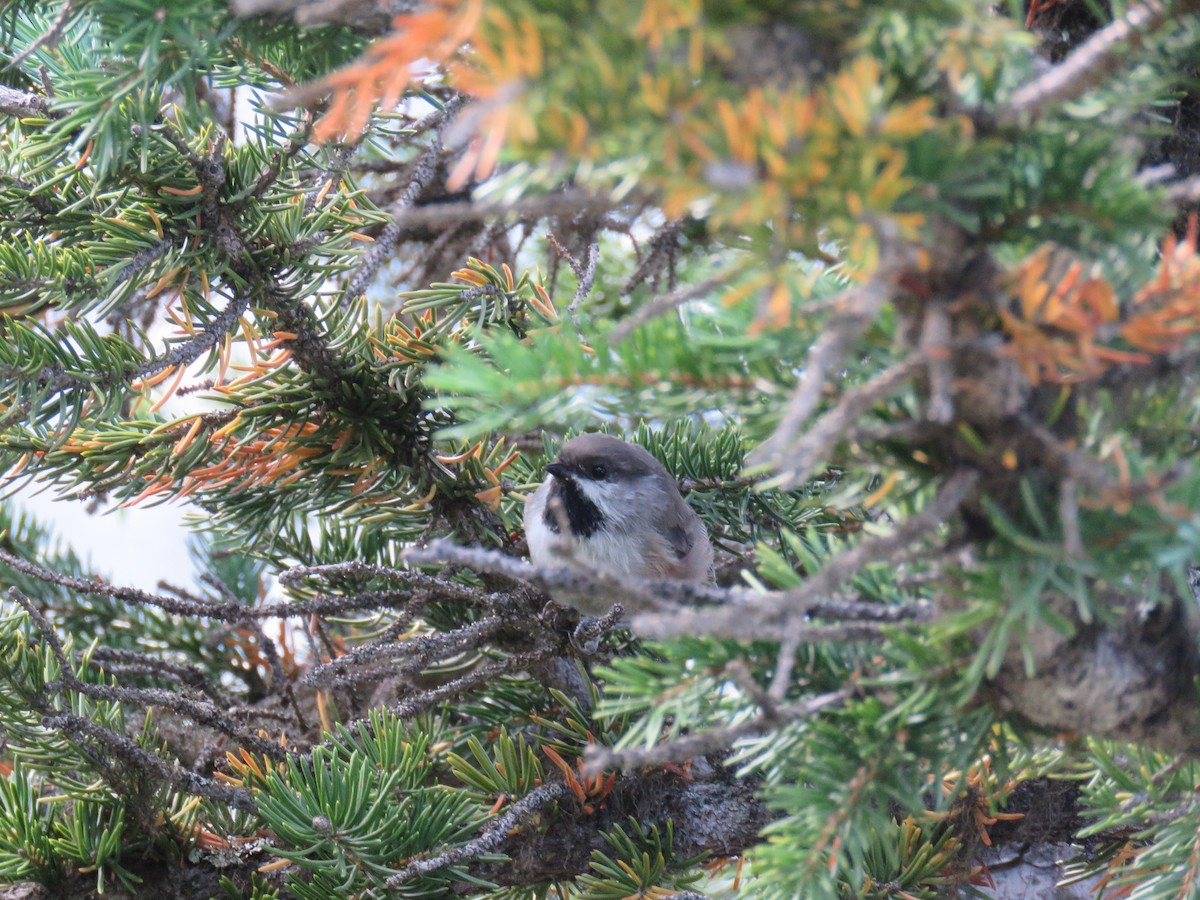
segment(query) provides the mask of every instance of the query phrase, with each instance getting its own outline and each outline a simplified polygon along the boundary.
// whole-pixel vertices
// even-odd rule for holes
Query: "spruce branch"
[[[11,587],[8,594],[26,611],[58,661],[60,670],[59,680],[46,683],[46,690],[53,692],[64,688],[79,694],[97,699],[134,705],[144,708],[160,706],[214,727],[249,747],[276,759],[282,759],[286,754],[278,744],[260,737],[229,718],[211,702],[184,697],[168,690],[149,688],[131,688],[112,685],[87,683],[76,677],[74,668],[66,654],[57,631],[37,606],[16,587]]]
[[[23,92],[4,85],[0,85],[0,113],[16,118],[39,118],[44,117],[57,118],[60,114],[50,110],[48,101],[35,94]]]
[[[1144,0],[1127,8],[1122,16],[1094,34],[1073,50],[1065,60],[1019,89],[996,118],[1005,127],[1028,125],[1053,108],[1078,98],[1118,70],[1130,48],[1138,46],[1146,34],[1158,29],[1173,16],[1186,15],[1197,8],[1196,0]]]
[[[372,33],[415,52],[460,8],[417,0],[241,0],[215,16],[188,2],[114,28],[107,4],[57,0],[0,14],[1,43],[24,64],[0,93],[6,140],[0,195],[5,319],[3,460],[14,484],[40,477],[72,492],[139,501],[199,497],[215,528],[275,559],[346,563],[285,572],[286,603],[228,589],[245,570],[215,562],[206,587],[132,592],[85,577],[78,561],[51,561],[43,539],[1,536],[0,577],[23,588],[40,612],[9,617],[11,736],[47,784],[126,812],[123,835],[83,821],[87,801],[37,804],[63,844],[120,840],[90,875],[149,871],[178,856],[164,835],[245,838],[261,823],[227,799],[197,805],[169,758],[119,721],[129,709],[163,709],[162,733],[196,724],[195,772],[209,772],[220,744],[263,727],[304,748],[317,737],[299,716],[288,678],[305,674],[329,741],[278,766],[246,744],[244,809],[268,807],[255,776],[268,773],[280,805],[301,804],[272,825],[299,895],[369,894],[397,874],[400,893],[532,892],[595,869],[583,890],[670,889],[645,873],[700,875],[690,855],[752,852],[756,875],[780,894],[831,897],[874,887],[932,896],[954,875],[947,846],[978,831],[989,778],[984,753],[1000,768],[1090,768],[1082,811],[1142,832],[1119,877],[1175,897],[1200,868],[1189,760],[1197,751],[1195,622],[1181,573],[1196,554],[1192,381],[1200,371],[1199,256],[1184,239],[1162,244],[1156,280],[1143,276],[1176,204],[1200,197],[1188,174],[1198,141],[1187,78],[1200,0],[1128,0],[1108,28],[1078,0],[1035,0],[1023,30],[1016,4],[912,4],[901,20],[833,3],[765,23],[754,4],[730,4],[697,35],[684,21],[635,30],[570,4],[472,5],[424,90],[453,109],[470,87],[507,166],[469,200],[437,183],[459,147],[443,109],[422,118],[358,107],[374,146],[311,144],[313,112],[279,115],[270,84],[310,98],[401,57],[360,53]],[[665,432],[635,436],[673,469],[719,549],[760,547],[764,589],[641,581],[580,569],[569,547],[547,568],[519,560],[520,499],[537,479],[543,434],[523,457],[468,433],[629,425],[639,417]],[[549,252],[551,272],[575,269],[575,296],[559,306],[531,304],[496,281],[418,302],[392,323],[366,314],[362,298],[381,283],[435,282],[454,259],[529,259],[529,241],[550,229],[576,255]],[[631,769],[590,809],[556,798],[505,821],[538,780],[519,779],[503,732],[582,754],[588,742],[643,748],[608,757]],[[225,410],[166,423],[133,409],[125,382],[151,375],[229,360],[241,323],[254,371],[219,387]],[[463,783],[442,762],[470,748],[517,785],[481,823],[489,787]],[[639,836],[674,826],[669,861],[607,854],[603,838],[631,821]],[[599,246],[628,315],[613,324],[582,314],[599,289]],[[246,134],[223,146],[215,119],[227,89],[248,114]],[[1097,740],[1065,757],[1045,734],[1066,728],[1123,741],[1119,760]],[[1173,134],[1141,147],[1138,124],[1177,104]],[[774,288],[757,306],[728,286],[765,270]],[[184,329],[159,347],[138,346],[159,311]],[[1030,31],[1062,65],[1028,76]],[[941,827],[895,820],[931,801],[951,815]],[[608,615],[582,619],[554,601],[607,598]],[[368,814],[336,822],[348,794],[367,795]],[[710,751],[689,773],[645,766]],[[0,873],[24,852],[0,833]],[[895,474],[873,492],[857,463]],[[625,621],[666,648],[608,632]],[[957,769],[962,802],[933,790]],[[168,870],[212,875],[194,853]],[[721,417],[741,430],[672,427]],[[119,298],[102,331],[85,315]],[[278,644],[264,633],[267,616],[287,620]],[[586,664],[601,657],[611,666],[593,683]],[[391,568],[344,562],[402,558]],[[717,764],[735,746],[741,768]],[[322,15],[339,26],[301,31]]]
[[[42,727],[59,732],[77,744],[83,737],[90,738],[104,747],[108,754],[122,761],[135,770],[153,775],[155,779],[182,790],[250,811],[256,809],[251,795],[247,792],[231,788],[170,763],[138,746],[134,741],[80,715],[60,710],[44,690],[31,691],[29,699],[34,711],[42,716]],[[16,587],[11,587],[8,593],[30,618],[58,662],[62,684],[77,693],[88,693],[92,689],[102,689],[107,686],[87,684],[78,680],[58,634],[35,603]],[[89,754],[112,781],[111,786],[119,793],[123,791],[120,774],[110,760]],[[47,690],[56,690],[53,681],[45,685]]]
[[[12,586],[8,592],[10,597],[22,607],[40,633],[56,659],[63,677],[74,670],[65,652],[64,646],[56,631],[46,618],[40,609],[19,588]]]
[[[188,366],[235,329],[239,320],[251,304],[251,296],[248,292],[234,295],[219,315],[197,332],[195,337],[174,347],[164,354],[147,360],[139,365],[130,365],[115,373],[103,375],[98,373],[80,374],[65,372],[60,365],[48,366],[31,376],[14,367],[0,368],[0,378],[9,378],[35,385],[41,392],[51,395],[70,390],[86,391],[92,393],[127,386],[132,381],[150,376],[173,366]],[[158,256],[170,245],[163,241],[134,258],[122,272],[122,278],[128,277]],[[33,402],[32,398],[14,405],[0,419],[0,428],[28,413]]]
[[[213,603],[195,599],[186,599],[57,573],[0,549],[0,561],[17,571],[42,581],[85,594],[106,596],[129,603],[157,608],[174,615],[212,619],[235,624],[245,620],[317,615],[335,615],[363,609],[404,609],[412,595],[407,592],[371,592],[340,597],[322,597],[248,607],[239,603]],[[476,601],[483,595],[465,585],[420,573],[394,570],[398,576],[423,590],[434,590],[439,598],[462,601]]]
[[[64,205],[60,197],[41,192],[36,192],[37,185],[12,173],[0,173],[0,182],[9,182],[25,194],[22,199],[31,207],[41,214],[42,218],[26,223],[31,231],[34,227],[45,226],[55,216],[62,213]]]
[[[603,835],[616,826],[627,826],[631,817],[644,826],[656,825],[661,829],[672,823],[674,857],[681,860],[695,855],[728,856],[740,854],[761,841],[761,829],[773,817],[755,793],[754,783],[736,781],[729,773],[717,771],[713,780],[691,781],[655,773],[618,779],[605,801],[605,808],[592,815],[580,815],[562,804],[557,810],[545,810],[547,826],[536,830],[518,828],[495,852],[508,854],[509,860],[492,862],[481,860],[469,869],[469,875],[500,884],[519,886],[565,880],[591,870],[592,851],[606,847]]]
[[[742,738],[764,733],[794,722],[809,718],[826,709],[841,705],[854,696],[855,690],[847,688],[815,697],[805,701],[786,705],[773,705],[754,718],[726,728],[703,732],[669,741],[647,749],[618,750],[594,744],[588,746],[584,753],[585,773],[591,776],[610,770],[629,772],[648,766],[659,766],[671,762],[683,761],[727,749]]]
[[[384,380],[371,369],[354,365],[333,348],[313,309],[300,298],[293,297],[279,285],[273,273],[255,264],[253,254],[238,226],[236,206],[222,203],[220,197],[227,178],[222,159],[224,137],[217,138],[206,157],[196,153],[173,128],[164,133],[191,166],[202,189],[203,203],[202,221],[206,240],[226,261],[233,271],[247,280],[253,289],[246,294],[246,303],[252,293],[256,304],[275,314],[278,329],[297,335],[286,343],[299,367],[320,380],[335,396],[350,397],[364,389],[369,396],[386,402],[395,395]],[[402,426],[391,435],[395,449],[405,448],[413,456],[413,435]]]
[[[90,738],[102,745],[107,752],[126,763],[129,767],[152,776],[155,781],[167,784],[181,791],[200,796],[252,813],[257,809],[251,792],[223,784],[167,762],[160,757],[141,748],[133,741],[78,715],[54,711],[43,716],[43,727],[58,731],[65,736],[78,740],[83,737]]]
[[[532,815],[550,804],[568,797],[571,793],[564,782],[553,782],[537,788],[513,804],[501,815],[488,825],[482,834],[462,846],[445,850],[429,858],[411,863],[387,879],[387,886],[393,890],[416,878],[452,866],[460,865],[496,850],[513,831]]]
[[[113,286],[123,284],[144,270],[148,265],[159,258],[169,250],[177,246],[175,241],[169,238],[164,238],[136,254],[112,277]]]
[[[243,208],[252,201],[261,198],[269,188],[276,183],[287,165],[297,158],[300,153],[308,143],[312,130],[312,114],[306,110],[302,114],[301,123],[288,138],[287,144],[276,151],[269,163],[265,166],[255,182],[250,192],[240,205]],[[306,211],[311,212],[311,207],[306,197]],[[314,188],[310,194],[314,199],[318,190]]]
[[[305,194],[304,208],[307,215],[315,211],[325,191],[348,167],[353,151],[351,147],[339,147],[333,155],[333,161],[327,166],[312,177],[309,182],[310,188]],[[323,231],[309,237],[309,241],[315,243],[324,237]]]
[[[239,321],[251,305],[252,295],[248,292],[241,292],[233,296],[219,314],[199,331],[195,337],[174,346],[166,353],[145,363],[131,373],[131,379],[145,378],[172,366],[188,366],[214,347],[237,328]]]
[[[1188,460],[1181,460],[1162,472],[1148,473],[1147,477],[1135,480],[1125,480],[1109,472],[1101,460],[1063,441],[1042,424],[1026,414],[1016,417],[1015,424],[1021,434],[1026,435],[1039,446],[1045,457],[1046,468],[1059,473],[1063,480],[1086,486],[1101,496],[1120,497],[1128,501],[1138,501],[1159,496],[1165,488],[1185,476],[1190,467]]]

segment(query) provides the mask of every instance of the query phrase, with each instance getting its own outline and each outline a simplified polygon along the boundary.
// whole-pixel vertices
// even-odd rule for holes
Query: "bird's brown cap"
[[[591,433],[577,436],[566,442],[561,448],[554,465],[560,472],[551,469],[552,474],[568,474],[594,478],[598,467],[604,469],[607,477],[635,478],[658,473],[666,474],[666,470],[658,460],[642,447],[605,434]]]

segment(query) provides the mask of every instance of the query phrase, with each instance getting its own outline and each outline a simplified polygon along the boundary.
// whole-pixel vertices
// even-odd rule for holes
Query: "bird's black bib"
[[[556,498],[562,503],[566,513],[568,525],[573,535],[580,538],[588,537],[603,527],[604,519],[600,511],[583,493],[573,480],[556,478],[543,514],[543,521],[554,534],[560,534],[559,519],[551,505]]]

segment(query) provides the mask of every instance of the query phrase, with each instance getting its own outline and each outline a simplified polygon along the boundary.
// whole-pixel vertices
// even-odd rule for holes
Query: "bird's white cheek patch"
[[[609,486],[607,485],[583,478],[577,478],[574,483],[586,498],[598,506],[602,509],[606,506],[609,501]]]
[[[647,514],[649,504],[654,502],[653,491],[645,490],[641,479],[621,483],[605,482],[598,482],[580,478],[576,482],[583,495],[597,507],[605,519],[605,528],[611,530],[626,530],[632,525],[639,524]]]

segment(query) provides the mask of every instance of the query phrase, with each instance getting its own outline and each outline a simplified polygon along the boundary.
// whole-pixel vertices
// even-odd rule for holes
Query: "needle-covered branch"
[[[450,866],[461,865],[497,849],[511,833],[533,815],[548,805],[567,797],[570,793],[565,784],[557,782],[541,786],[514,803],[500,816],[488,825],[487,829],[475,839],[459,847],[439,853],[429,858],[411,863],[395,875],[390,876],[387,882],[388,888],[398,888],[420,875]]]
[[[1081,96],[1118,70],[1127,56],[1135,50],[1145,35],[1163,26],[1171,16],[1191,14],[1198,5],[1188,0],[1143,0],[1128,7],[1121,16],[1077,46],[1066,59],[1018,90],[998,119],[1004,125],[1025,125],[1043,115],[1049,110]]]
[[[772,705],[757,717],[723,729],[708,731],[669,741],[647,749],[616,750],[595,746],[589,748],[585,755],[585,771],[593,774],[612,769],[628,772],[646,766],[659,766],[673,762],[680,762],[726,750],[741,738],[762,733],[812,716],[829,707],[839,705],[855,692],[847,689],[781,707]]]

